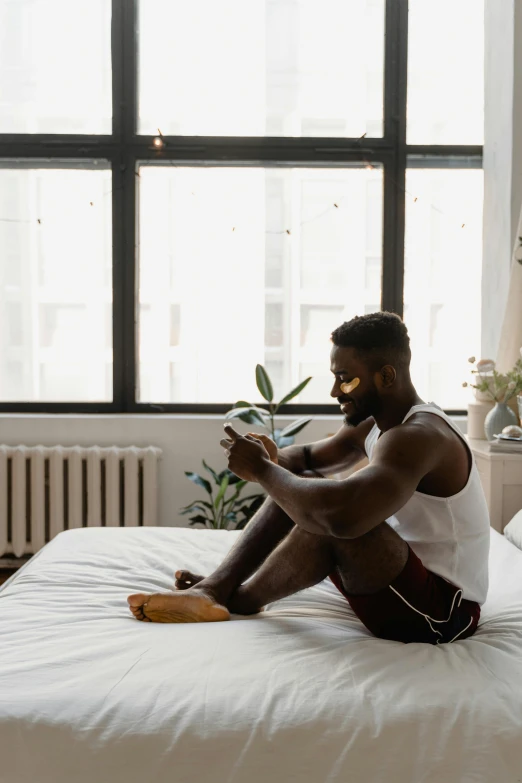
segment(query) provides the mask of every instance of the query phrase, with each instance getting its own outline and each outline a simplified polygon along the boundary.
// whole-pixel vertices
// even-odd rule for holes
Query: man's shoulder
[[[379,438],[378,445],[385,448],[389,447],[415,453],[423,452],[427,449],[434,449],[438,447],[451,429],[447,423],[439,416],[423,411],[418,411],[413,414],[405,421],[388,430]]]

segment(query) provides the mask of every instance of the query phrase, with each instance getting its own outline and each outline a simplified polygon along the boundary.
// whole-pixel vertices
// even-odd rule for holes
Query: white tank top
[[[464,437],[458,428],[436,403],[414,405],[406,415],[403,422],[419,411],[435,414],[444,419],[463,441],[472,459],[472,465],[467,484],[460,492],[447,498],[437,497],[416,491],[404,506],[386,521],[405,540],[427,568],[463,590],[463,598],[483,604],[486,598],[488,587],[488,562],[490,538],[490,522],[488,509],[475,460]],[[375,445],[381,433],[376,423],[365,440],[365,450],[370,462]]]

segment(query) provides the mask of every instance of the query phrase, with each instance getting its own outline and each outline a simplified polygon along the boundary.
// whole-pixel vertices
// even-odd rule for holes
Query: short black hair
[[[410,340],[406,326],[400,317],[394,313],[383,311],[355,317],[349,321],[343,323],[331,333],[331,341],[338,347],[353,347],[375,373],[384,365],[390,364],[401,370],[408,369],[411,359]]]

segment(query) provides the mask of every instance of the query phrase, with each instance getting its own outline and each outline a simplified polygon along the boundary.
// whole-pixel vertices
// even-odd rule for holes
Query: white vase
[[[484,425],[487,414],[493,409],[494,405],[493,401],[483,401],[473,400],[468,403],[467,410],[467,436],[471,439],[479,439],[486,440]]]

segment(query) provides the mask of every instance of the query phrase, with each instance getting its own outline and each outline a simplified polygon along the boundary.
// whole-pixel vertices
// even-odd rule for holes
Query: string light
[[[152,149],[161,152],[166,146],[163,134],[158,127],[158,136],[153,138]],[[305,221],[300,222],[299,226],[305,225],[320,218],[331,211],[332,208],[339,209],[339,204],[343,199],[339,203],[333,202],[332,207],[328,208],[321,213]],[[397,188],[412,198],[413,203],[417,203],[419,200],[418,196],[414,196],[405,188],[399,185],[396,180],[390,178]],[[265,234],[276,235],[281,235],[285,234],[291,236],[291,229],[285,229],[281,231],[266,231]],[[365,170],[370,171],[376,170],[376,166],[368,160],[362,160]],[[23,223],[29,223],[32,221],[27,220],[23,220],[0,218],[0,222]],[[446,217],[446,213],[439,209],[435,205],[430,204],[431,209]],[[103,194],[104,197],[124,188],[123,185],[118,188],[109,190]],[[517,261],[522,264],[522,258],[519,259],[518,256],[522,248],[522,236],[520,239],[521,244],[517,251],[516,255]],[[366,132],[357,139],[357,143],[361,141],[366,137]],[[37,221],[38,225],[42,225],[42,219],[38,218]],[[136,169],[135,176],[140,177],[140,172]],[[90,200],[89,205],[94,208],[94,202]],[[464,229],[466,225],[463,222],[459,228]],[[197,195],[193,190],[190,195],[194,197]],[[230,230],[236,233],[236,225]]]
[[[166,144],[162,133],[160,129],[158,127],[158,133],[159,135],[153,139],[153,147],[159,151],[165,148]]]

